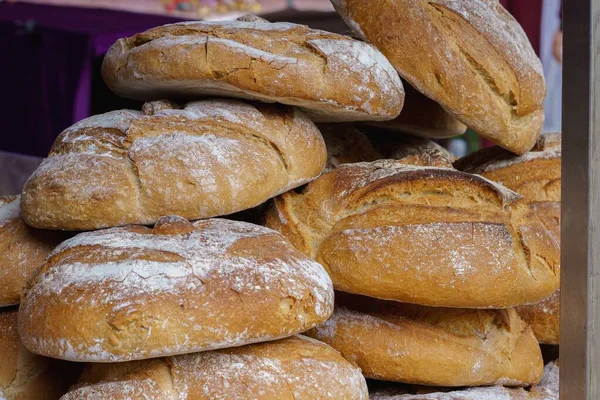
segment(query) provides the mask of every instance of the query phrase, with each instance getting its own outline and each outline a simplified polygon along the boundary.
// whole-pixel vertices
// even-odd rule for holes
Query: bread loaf
[[[500,384],[510,386],[526,386],[538,382],[542,377],[543,363],[540,348],[530,328],[518,316],[514,309],[500,310],[478,310],[434,308],[339,294],[333,317],[307,334],[328,344],[340,351],[345,358],[359,366],[367,378],[422,385],[458,387]]]
[[[120,364],[88,365],[82,376],[83,385],[64,396],[62,400],[86,400],[99,399],[126,400],[136,399],[153,400],[176,400],[262,399],[301,400],[336,399],[343,400],[368,400],[368,394],[365,380],[358,369],[342,358],[339,353],[323,343],[301,336],[296,336],[275,342],[257,344],[231,349],[192,354],[156,360]]]
[[[342,164],[369,161],[385,158],[375,150],[368,137],[358,129],[350,125],[342,124],[322,124],[318,126],[323,136],[327,150],[327,162],[323,173],[329,172]]]
[[[0,196],[0,307],[18,304],[20,299],[21,291],[25,284],[27,278],[35,269],[39,267],[46,257],[66,236],[60,233],[43,231],[31,228],[24,223],[20,216],[20,196]]]
[[[0,310],[0,399],[7,400],[56,400],[67,391],[70,384],[74,383],[78,373],[76,366],[32,354],[22,346],[17,330],[17,310],[12,308]]]
[[[89,230],[129,224],[154,224],[162,215],[179,215],[191,219],[225,215],[257,206],[269,198],[303,184],[319,175],[326,162],[326,151],[320,131],[301,111],[285,106],[246,103],[232,100],[206,100],[189,103],[182,109],[169,102],[146,103],[142,112],[125,110],[90,117],[65,130],[56,141],[48,157],[26,183],[21,200],[23,218],[28,224],[39,228],[71,230]]]
[[[31,280],[23,293],[19,326],[23,342],[32,352],[66,360],[93,362],[119,362],[237,346],[286,337],[306,330],[325,320],[331,315],[333,307],[333,291],[330,279],[323,268],[294,249],[281,235],[266,228],[241,222],[213,219],[191,223],[179,217],[164,217],[152,228],[134,226],[83,233],[61,244],[50,256]]]
[[[403,105],[404,93],[399,76],[386,58],[371,45],[343,36],[290,23],[271,23],[258,17],[248,20],[209,22],[190,21],[154,28],[129,38],[118,40],[109,50],[104,60],[102,71],[104,79],[109,87],[121,96],[147,101],[164,98],[187,99],[208,95],[235,97],[288,104],[302,108],[315,120],[323,122],[365,120],[388,120],[397,117]]]
[[[389,133],[377,131],[369,131],[369,136],[377,150],[381,152],[385,158],[400,160],[406,164],[446,168],[452,168],[452,162],[456,160],[456,157],[446,149],[435,142],[426,138],[403,135],[389,135]]]
[[[528,390],[521,388],[509,388],[498,386],[485,387],[443,391],[427,391],[423,390],[416,394],[410,394],[403,390],[391,389],[379,391],[371,394],[370,399],[373,400],[559,400],[559,369],[557,364],[553,363],[548,363],[544,370],[544,376],[541,382],[537,385]]]
[[[463,123],[490,140],[515,153],[523,154],[533,147],[541,131],[544,119],[542,104],[545,94],[545,83],[541,64],[519,23],[495,0],[393,0],[332,0],[333,5],[350,26],[362,37],[373,44],[387,57],[403,78],[419,91],[434,100]]]
[[[561,134],[556,133],[543,135],[532,150],[523,156],[516,156],[500,148],[495,147],[483,149],[456,162],[457,168],[473,173],[477,173],[502,184],[513,190],[519,192],[530,205],[532,209],[545,226],[560,242],[561,158]],[[517,309],[522,318],[531,325],[537,337],[541,343],[558,345],[560,337],[560,290],[550,297],[538,303],[521,307]]]
[[[400,115],[394,120],[382,122],[374,122],[372,121],[364,122],[365,125],[376,127],[383,130],[388,134],[396,132],[428,138],[435,138],[440,139],[447,138],[451,138],[465,133],[467,127],[452,115],[442,108],[439,104],[425,96],[415,89],[409,84],[402,82],[405,89],[405,99],[404,106]]]
[[[559,250],[556,238],[544,228],[518,194],[481,177],[450,169],[405,165],[400,161],[383,160],[370,163],[346,164],[314,181],[301,193],[289,192],[277,197],[266,213],[266,225],[282,233],[299,249],[322,264],[328,271],[337,290],[379,298],[432,306],[467,308],[504,308],[540,301],[553,293],[558,287]]]

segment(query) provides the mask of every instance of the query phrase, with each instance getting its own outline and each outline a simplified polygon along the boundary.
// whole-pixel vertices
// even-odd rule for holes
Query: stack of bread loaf
[[[114,43],[104,60],[103,76],[110,89],[127,98],[146,101],[141,110],[119,110],[87,118],[62,132],[44,161],[27,182],[20,197],[0,199],[1,305],[19,305],[18,316],[14,307],[0,314],[0,323],[9,334],[11,356],[0,358],[2,394],[7,399],[332,399],[369,399],[366,377],[395,385],[372,393],[376,399],[557,399],[557,364],[548,364],[542,383],[543,365],[539,342],[556,343],[556,308],[559,264],[558,227],[559,136],[541,138],[531,153],[541,130],[544,84],[538,61],[520,27],[495,0],[335,1],[336,8],[363,41],[290,23],[270,23],[253,15],[226,22],[189,22],[158,27]],[[463,133],[468,125],[503,147],[454,162],[452,155],[427,138],[447,138]]]

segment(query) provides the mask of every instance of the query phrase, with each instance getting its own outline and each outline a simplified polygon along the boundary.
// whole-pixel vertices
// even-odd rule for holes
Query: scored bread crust
[[[67,239],[66,235],[56,232],[41,231],[27,226],[20,217],[20,196],[0,196],[0,307],[18,304],[22,290],[29,275],[39,267],[47,256],[62,240]]]
[[[450,169],[405,165],[401,161],[382,160],[370,163],[346,164],[314,181],[301,193],[289,192],[276,198],[266,214],[266,225],[282,233],[299,249],[322,264],[328,271],[337,290],[379,298],[432,306],[467,308],[506,308],[539,301],[552,294],[558,287],[559,250],[556,238],[544,228],[518,194],[481,177]]]
[[[60,245],[30,280],[22,296],[19,330],[24,345],[33,352],[66,360],[88,362],[115,362],[135,360],[235,346],[276,339],[304,331],[327,319],[333,311],[333,291],[331,281],[322,266],[298,252],[279,234],[266,228],[242,222],[213,219],[191,223],[179,217],[164,217],[152,229],[141,226],[116,228],[80,234]]]
[[[500,384],[510,386],[527,386],[538,382],[542,377],[543,362],[540,348],[532,331],[519,317],[514,309],[497,310],[447,309],[420,306],[338,294],[334,315],[327,321],[306,334],[330,345],[342,353],[344,357],[360,367],[367,378],[421,385],[458,387]]]
[[[190,220],[230,214],[257,206],[272,197],[310,181],[320,174],[326,162],[326,150],[320,131],[303,113],[291,107],[279,105],[255,104],[225,99],[190,102],[183,108],[166,101],[147,103],[142,112],[127,110],[115,111],[85,119],[64,131],[55,142],[49,156],[26,182],[21,201],[22,215],[26,223],[37,228],[71,230],[89,230],[131,224],[154,224],[162,215],[180,215]]]
[[[459,120],[493,142],[517,154],[523,154],[532,148],[540,134],[544,119],[542,104],[545,94],[545,83],[541,64],[519,23],[495,0],[398,0],[394,1],[380,0],[331,0],[337,11],[360,36],[377,47],[391,62],[403,78],[419,91],[439,103]]]
[[[495,147],[483,149],[459,160],[454,164],[457,168],[468,172],[480,174],[487,178],[500,183],[521,194],[548,230],[553,233],[560,244],[561,182],[561,135],[557,133],[543,135],[530,152],[522,156],[516,156],[502,149]],[[551,296],[535,304],[518,307],[517,310],[523,319],[530,324],[540,343],[558,345],[560,340],[560,289]]]
[[[327,345],[304,336],[296,336],[274,342],[255,344],[242,347],[180,356],[142,362],[100,365],[88,364],[81,377],[81,385],[63,397],[62,400],[100,399],[110,398],[114,400],[136,399],[155,400],[175,399],[204,400],[235,399],[254,399],[311,400],[315,399],[368,400],[367,384],[359,369],[350,364],[336,351]]]
[[[268,102],[277,102],[300,107],[316,121],[327,122],[366,120],[388,120],[397,117],[403,105],[404,95],[402,83],[397,73],[386,58],[371,45],[343,36],[286,22],[271,23],[258,17],[251,20],[208,22],[193,21],[162,26],[117,41],[107,52],[102,69],[104,80],[111,89],[121,96],[147,101],[164,98],[187,99],[210,95],[256,99]]]

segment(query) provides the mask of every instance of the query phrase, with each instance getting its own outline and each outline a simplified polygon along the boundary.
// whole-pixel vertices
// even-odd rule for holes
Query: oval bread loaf
[[[322,264],[328,271],[337,290],[379,298],[432,306],[467,308],[506,308],[539,301],[552,294],[558,287],[559,250],[556,238],[544,228],[518,194],[481,177],[450,169],[405,165],[401,161],[382,160],[370,163],[346,164],[314,181],[301,193],[289,192],[276,198],[266,215],[266,225],[282,233],[299,249]]]
[[[335,309],[331,319],[306,334],[330,345],[342,353],[345,358],[359,366],[367,378],[421,385],[456,387],[490,385],[527,386],[538,382],[542,378],[543,362],[540,347],[530,328],[519,317],[514,309],[500,310],[478,310],[434,308],[339,294]]]
[[[369,0],[332,0],[333,5],[350,26],[363,38],[377,47],[390,61],[405,80],[422,93],[439,103],[459,120],[493,142],[517,154],[523,154],[532,148],[540,134],[544,119],[542,104],[546,92],[542,66],[521,26],[496,0]]]
[[[430,139],[419,137],[404,135],[390,135],[383,131],[370,129],[368,132],[375,148],[383,154],[384,158],[400,160],[405,164],[446,168],[453,168],[451,163],[457,159],[453,154],[443,147]]]
[[[327,163],[323,173],[329,172],[342,164],[370,161],[385,158],[375,150],[368,137],[358,129],[350,125],[344,124],[320,124],[318,127],[322,133],[326,146],[328,155],[327,159]]]
[[[325,320],[331,315],[333,307],[333,291],[330,279],[322,266],[298,252],[281,235],[266,228],[242,222],[214,219],[191,223],[179,217],[163,217],[152,229],[141,226],[116,228],[80,234],[60,245],[45,262],[23,292],[19,326],[23,344],[33,352],[61,359],[90,362],[118,362],[237,346],[286,337],[306,330]]]
[[[68,237],[64,234],[39,230],[27,226],[20,217],[20,196],[0,196],[0,307],[18,304],[20,299],[21,292],[29,275],[39,267],[50,252],[63,240]]]
[[[30,225],[40,228],[70,230],[89,230],[131,224],[154,224],[162,215],[180,215],[190,220],[225,215],[254,207],[276,195],[306,183],[320,174],[326,162],[326,149],[319,130],[303,113],[291,107],[277,105],[251,104],[233,100],[205,100],[189,103],[181,110],[177,105],[164,101],[145,104],[143,112],[124,110],[91,117],[65,130],[55,142],[49,156],[26,182],[21,201],[23,219]]]
[[[402,83],[397,73],[386,58],[371,45],[343,36],[290,23],[272,23],[256,17],[235,21],[203,22],[194,21],[161,26],[118,41],[110,48],[104,60],[102,71],[104,79],[109,87],[121,96],[147,101],[164,98],[187,99],[210,95],[256,99],[268,102],[277,102],[300,107],[316,121],[325,122],[363,120],[388,120],[397,117],[403,105],[404,95]]]
[[[359,369],[353,366],[327,345],[303,336],[296,336],[274,342],[257,344],[236,348],[192,354],[143,362],[97,365],[88,365],[81,378],[83,385],[63,396],[62,400],[88,400],[97,399],[128,400],[206,400],[249,399],[312,400],[325,399],[348,400],[368,400],[366,382]]]

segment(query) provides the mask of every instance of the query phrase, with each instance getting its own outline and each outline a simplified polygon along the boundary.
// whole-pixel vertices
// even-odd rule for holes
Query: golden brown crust
[[[373,146],[367,136],[355,127],[345,124],[320,124],[318,127],[322,134],[327,148],[328,157],[326,166],[322,173],[327,173],[342,164],[373,161],[384,158]]]
[[[366,383],[358,368],[351,365],[336,351],[327,345],[302,336],[297,336],[273,342],[257,344],[231,349],[192,354],[145,362],[99,365],[89,364],[82,375],[80,387],[65,395],[63,400],[86,400],[110,398],[114,400],[137,399],[186,399],[190,400],[247,399],[265,400],[269,399],[302,400],[324,399],[357,400],[368,400]]]
[[[539,342],[543,344],[554,345],[559,345],[560,339],[560,289],[553,294],[553,295],[542,301],[534,304],[517,307],[517,311],[523,320],[531,326],[534,333]]]
[[[143,112],[126,110],[116,111],[86,119],[64,131],[56,141],[49,156],[26,183],[21,200],[23,218],[30,225],[44,229],[87,230],[130,224],[154,224],[162,215],[181,215],[191,220],[229,214],[254,207],[271,197],[306,183],[320,174],[326,160],[326,150],[321,134],[313,123],[300,111],[288,106],[245,103],[233,100],[204,100],[187,104],[183,109],[164,101],[146,104]]]
[[[532,148],[540,133],[544,120],[542,104],[545,94],[545,85],[541,63],[519,24],[497,1],[405,0],[390,1],[384,0],[331,0],[338,12],[360,35],[380,49],[405,80],[418,90],[439,103],[458,119],[485,137],[517,154],[523,154]]]
[[[514,309],[502,310],[477,310],[433,308],[338,294],[333,317],[307,334],[328,344],[341,352],[344,357],[359,366],[367,378],[434,386],[471,386],[501,384],[512,386],[525,386],[538,382],[542,375],[543,363],[540,348],[531,330],[518,316]]]
[[[148,101],[164,98],[189,99],[212,95],[235,97],[282,103],[300,107],[316,121],[325,122],[363,120],[386,120],[396,118],[402,108],[404,96],[402,84],[397,73],[386,58],[371,45],[343,36],[289,23],[273,23],[260,19],[251,21],[189,22],[161,26],[116,42],[107,53],[103,66],[103,77],[110,88],[122,96]]]
[[[191,223],[179,217],[163,217],[154,229],[138,226],[110,229],[80,234],[60,245],[30,280],[22,296],[19,329],[24,345],[35,353],[73,361],[100,362],[121,362],[235,346],[276,339],[304,331],[327,319],[331,315],[333,307],[333,291],[331,282],[322,266],[298,252],[279,234],[266,228],[242,222],[211,219]]]
[[[402,135],[390,135],[389,133],[378,130],[368,130],[369,136],[373,142],[376,149],[382,153],[386,158],[400,160],[405,164],[445,168],[453,168],[452,164],[457,158],[446,149],[430,139],[412,136]]]
[[[41,231],[27,226],[20,217],[20,196],[6,196],[0,198],[0,307],[18,304],[22,290],[29,275],[39,267],[46,257],[62,240],[66,239],[67,235],[56,232]]]
[[[556,238],[544,228],[517,194],[480,177],[447,168],[415,167],[388,159],[371,163],[347,164],[309,184],[303,193],[289,192],[276,198],[266,217],[266,225],[281,232],[299,249],[325,266],[338,290],[385,299],[434,306],[474,308],[505,308],[538,301],[552,294],[558,287],[559,252]]]

